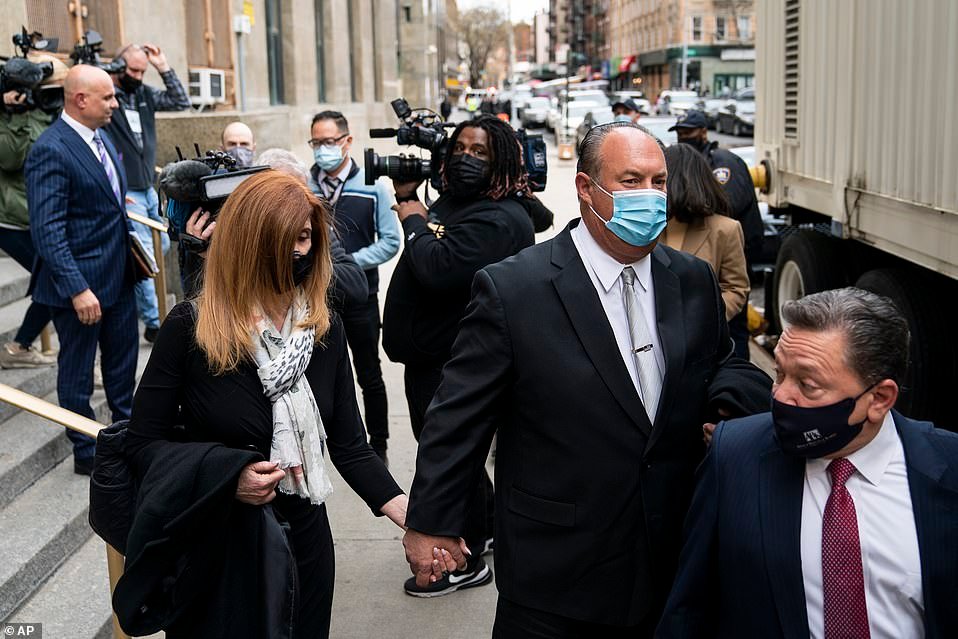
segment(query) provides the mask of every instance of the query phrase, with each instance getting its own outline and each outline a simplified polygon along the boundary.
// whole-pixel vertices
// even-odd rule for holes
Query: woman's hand
[[[188,235],[203,241],[209,241],[216,226],[216,221],[210,221],[210,214],[201,208],[197,208],[187,221],[185,230]],[[199,254],[205,258],[206,256],[206,251]]]
[[[407,495],[400,494],[389,501],[380,508],[381,512],[397,525],[404,530],[406,529],[405,524],[406,513],[408,501]]]
[[[236,498],[243,503],[254,505],[264,505],[275,499],[275,489],[278,484],[285,476],[285,472],[279,468],[277,462],[259,461],[248,465],[241,471],[236,492]]]

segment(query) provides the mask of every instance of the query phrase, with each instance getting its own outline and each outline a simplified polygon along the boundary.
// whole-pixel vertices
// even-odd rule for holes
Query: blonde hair
[[[329,329],[331,319],[326,297],[333,272],[329,250],[329,210],[300,180],[272,169],[250,176],[229,196],[219,214],[206,261],[203,289],[197,300],[196,342],[205,353],[214,374],[220,375],[234,370],[245,360],[252,359],[254,346],[251,336],[254,326],[254,314],[262,309],[277,305],[295,288],[292,270],[292,256],[297,239],[308,219],[312,227],[312,248],[313,270],[301,286],[309,306],[309,313],[301,325],[314,327],[318,343]]]

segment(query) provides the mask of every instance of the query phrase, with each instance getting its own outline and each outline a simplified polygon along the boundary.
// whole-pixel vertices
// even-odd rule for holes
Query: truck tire
[[[845,286],[847,282],[841,249],[841,241],[817,231],[809,229],[800,229],[788,235],[784,240],[778,254],[775,267],[773,281],[772,305],[767,309],[766,319],[769,323],[769,333],[777,333],[781,331],[780,310],[785,302],[797,299],[808,294]]]
[[[856,281],[856,286],[891,299],[907,321],[911,335],[908,372],[903,380],[899,380],[900,394],[895,408],[911,418],[935,421],[939,427],[951,429],[952,416],[947,409],[948,399],[953,393],[953,383],[956,377],[956,355],[955,341],[949,332],[948,320],[953,316],[941,306],[949,303],[947,291],[929,281],[929,276],[910,269],[900,268],[883,268],[866,272]]]

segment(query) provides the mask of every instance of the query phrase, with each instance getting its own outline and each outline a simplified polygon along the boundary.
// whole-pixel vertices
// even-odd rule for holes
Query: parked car
[[[755,108],[755,96],[753,88],[749,87],[737,92],[734,98],[718,111],[715,128],[718,133],[730,133],[736,136],[752,136],[754,128]]]
[[[609,105],[610,103],[609,98],[603,90],[584,90],[580,91],[574,90],[570,90],[568,94],[568,100],[571,102],[575,102],[584,101],[602,105]],[[564,95],[560,95],[560,103],[565,96]]]
[[[702,107],[702,100],[695,91],[666,90],[661,93],[657,105],[659,115],[672,115],[680,117],[688,110]]]
[[[678,143],[677,135],[675,131],[667,130],[675,124],[676,119],[671,117],[650,116],[652,117],[644,117],[640,119],[639,125],[644,127],[657,138],[666,146],[670,146]]]
[[[546,127],[550,106],[550,102],[549,98],[543,97],[533,97],[528,100],[522,110],[520,121],[522,126],[528,128]]]
[[[610,103],[614,104],[618,102],[623,102],[628,99],[632,99],[640,108],[639,110],[642,115],[650,115],[652,111],[650,100],[646,99],[641,91],[619,91],[610,94]]]
[[[564,133],[570,137],[575,135],[579,126],[589,112],[596,111],[612,110],[606,105],[598,104],[590,102],[580,101],[568,102],[567,108],[560,111],[560,118],[556,126],[555,131],[557,135]]]
[[[599,125],[606,124],[614,120],[614,115],[611,107],[597,107],[586,113],[576,130],[575,147],[577,157],[579,148],[585,137],[592,128]]]
[[[705,114],[709,129],[715,129],[719,111],[730,101],[730,97],[717,97],[713,98],[705,98],[703,101],[702,109]]]

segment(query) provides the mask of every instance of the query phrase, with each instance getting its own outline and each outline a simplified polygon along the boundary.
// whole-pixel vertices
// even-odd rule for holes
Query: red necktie
[[[854,502],[844,483],[856,470],[853,464],[845,458],[832,460],[828,467],[833,487],[824,509],[822,535],[822,561],[825,639],[870,639],[866,603],[859,533]]]

